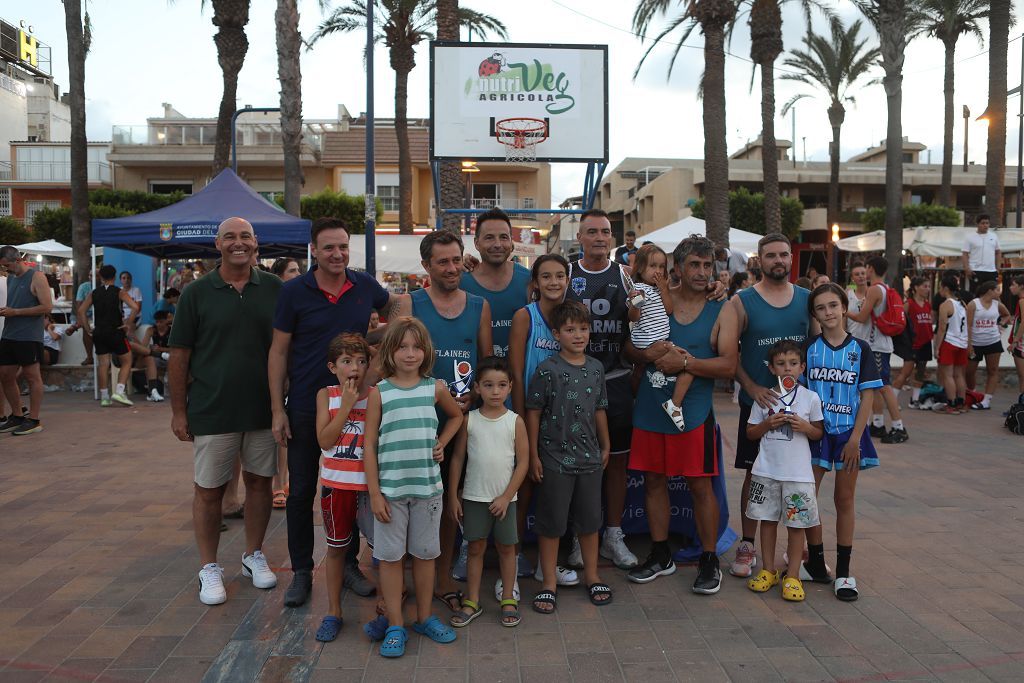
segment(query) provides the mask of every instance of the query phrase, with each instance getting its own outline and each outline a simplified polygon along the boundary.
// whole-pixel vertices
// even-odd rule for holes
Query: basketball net
[[[543,120],[530,118],[510,118],[496,122],[495,131],[498,141],[505,146],[506,156],[506,162],[531,162],[536,160],[537,145],[547,139],[547,125]]]

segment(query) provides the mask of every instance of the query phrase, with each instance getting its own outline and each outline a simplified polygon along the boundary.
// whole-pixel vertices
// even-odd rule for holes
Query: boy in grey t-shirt
[[[543,590],[534,597],[533,610],[545,614],[554,613],[556,605],[556,562],[559,539],[565,534],[570,512],[580,544],[590,601],[598,607],[612,602],[612,590],[600,580],[597,572],[598,532],[602,524],[601,505],[602,472],[608,461],[610,445],[606,412],[608,404],[602,363],[585,355],[590,339],[590,317],[585,307],[577,302],[566,302],[556,307],[550,318],[553,333],[561,348],[560,352],[540,364],[529,384],[526,402],[530,452],[530,475],[537,482],[535,531],[538,535],[541,567],[544,578]]]

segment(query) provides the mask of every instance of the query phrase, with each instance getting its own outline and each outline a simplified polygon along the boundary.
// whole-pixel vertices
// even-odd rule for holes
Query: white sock
[[[109,399],[110,395],[110,394],[108,389],[101,389],[100,391],[101,399],[105,399],[103,400]]]
[[[917,401],[919,400],[921,389],[920,387],[914,387],[912,391],[912,400]]]
[[[881,414],[876,414],[872,416],[872,425],[876,427],[884,427],[884,416]]]
[[[988,406],[993,396],[990,394],[985,394],[982,403],[983,405]]]
[[[898,419],[900,420],[894,420],[892,423],[892,428],[901,430],[905,427],[903,427],[902,419]]]
[[[124,395],[125,391],[125,386],[127,385],[120,383],[119,382],[116,386],[116,393]]]

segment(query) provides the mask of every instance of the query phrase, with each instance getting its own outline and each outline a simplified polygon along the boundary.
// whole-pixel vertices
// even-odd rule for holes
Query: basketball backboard
[[[546,138],[536,146],[536,160],[551,162],[608,162],[608,112],[607,45],[431,42],[430,152],[432,160],[463,160],[502,161],[506,159],[506,148],[497,138],[496,123],[511,118],[528,118],[547,123]]]

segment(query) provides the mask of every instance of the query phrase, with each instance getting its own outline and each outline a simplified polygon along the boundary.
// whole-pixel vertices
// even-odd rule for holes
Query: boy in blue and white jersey
[[[855,492],[859,471],[878,466],[878,457],[866,427],[871,414],[874,391],[883,386],[867,342],[847,334],[845,321],[848,305],[847,293],[833,282],[816,287],[809,297],[809,311],[819,324],[823,332],[809,341],[806,350],[806,368],[807,386],[821,398],[825,429],[821,441],[811,444],[813,470],[818,488],[826,472],[836,469],[834,500],[837,514],[837,558],[834,594],[842,601],[855,601],[858,596],[856,581],[849,573],[855,520]],[[825,563],[821,526],[807,530],[808,560],[802,567],[801,579],[819,582],[832,582]]]

